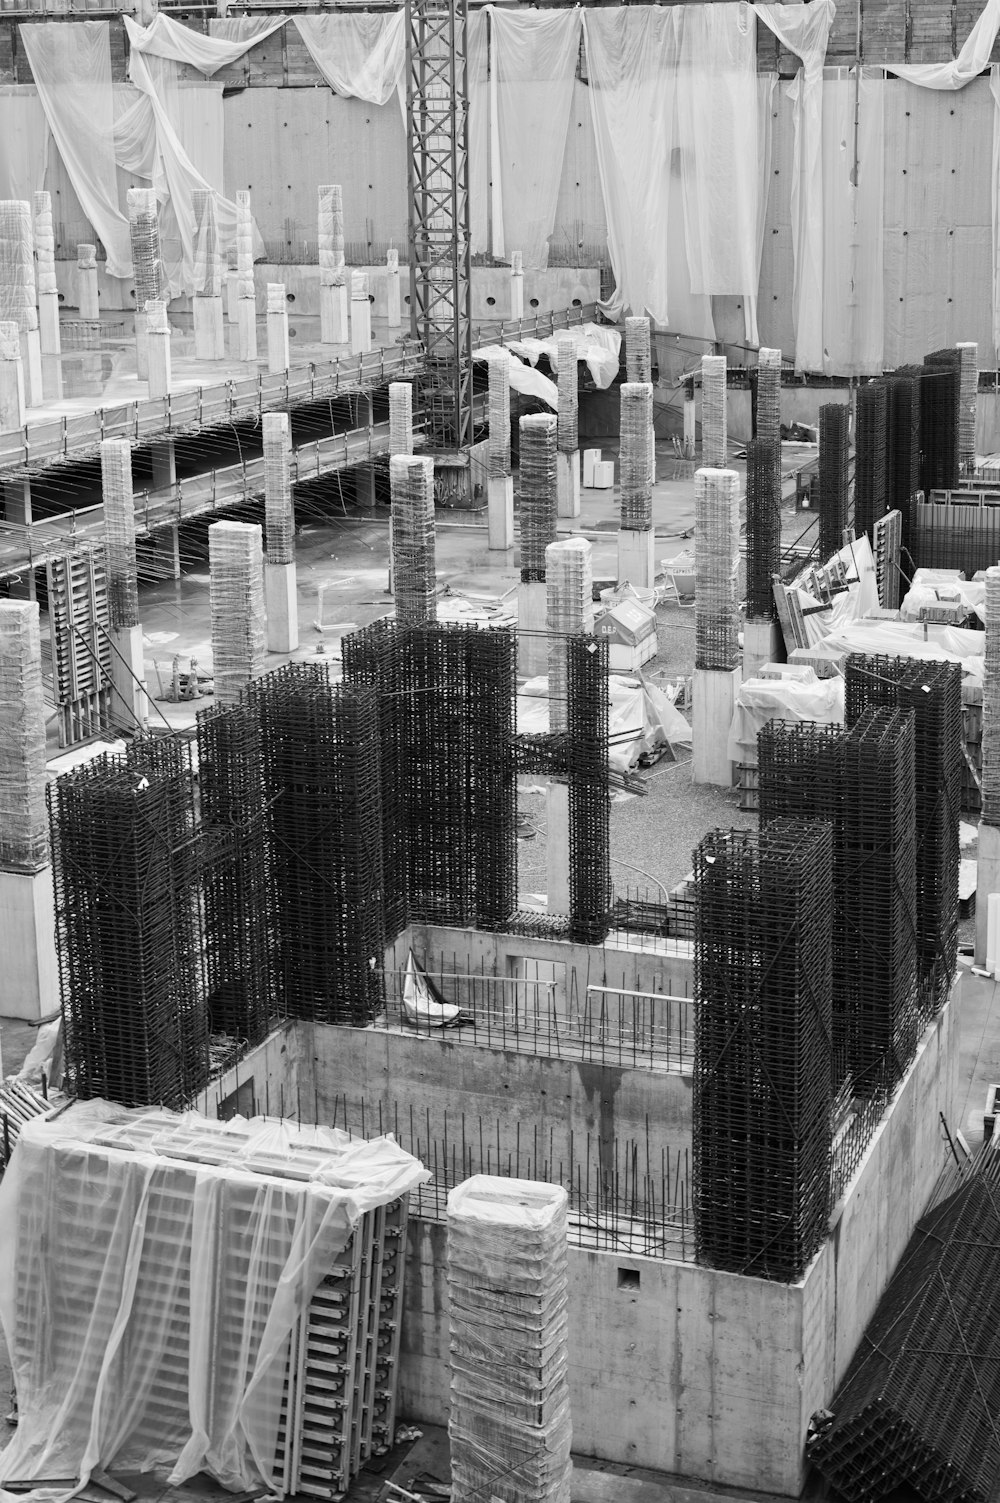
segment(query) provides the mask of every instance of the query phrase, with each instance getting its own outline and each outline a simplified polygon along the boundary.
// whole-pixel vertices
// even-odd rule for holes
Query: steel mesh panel
[[[569,787],[570,937],[576,943],[599,944],[609,931],[612,894],[610,871],[610,792],[608,782],[608,643],[589,637],[574,637],[566,642],[568,704],[564,770]]]
[[[821,560],[828,559],[843,546],[843,535],[848,525],[849,471],[849,434],[850,412],[846,403],[828,403],[819,408],[819,448],[818,471],[819,493],[819,548]]]
[[[695,613],[696,663],[697,668],[730,670],[737,666],[739,654],[736,582],[739,556],[739,477],[733,470],[700,469],[695,473],[695,525],[696,609]]]
[[[773,590],[773,575],[779,571],[781,558],[781,494],[778,479],[780,464],[780,445],[773,439],[756,438],[747,444],[746,513],[746,557],[747,619],[759,621],[772,621],[777,619]]]
[[[885,515],[887,508],[887,452],[888,392],[884,383],[880,380],[865,383],[857,388],[854,523],[856,535],[871,535],[875,522]]]
[[[556,539],[557,497],[557,479],[556,460],[557,420],[553,414],[530,414],[521,418],[519,423],[520,443],[519,469],[520,505],[520,575],[522,583],[541,582],[545,580],[545,548]]]
[[[957,349],[949,348],[926,355],[923,362],[920,400],[921,414],[921,488],[926,495],[933,489],[949,489],[957,486],[960,472],[959,439],[961,377],[961,355]]]

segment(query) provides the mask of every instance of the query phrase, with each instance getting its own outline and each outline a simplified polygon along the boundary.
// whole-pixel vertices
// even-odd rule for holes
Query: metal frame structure
[[[463,450],[472,442],[471,236],[468,172],[468,115],[467,0],[406,0],[408,174],[411,332],[425,345],[426,371],[418,380],[428,425],[430,450]]]

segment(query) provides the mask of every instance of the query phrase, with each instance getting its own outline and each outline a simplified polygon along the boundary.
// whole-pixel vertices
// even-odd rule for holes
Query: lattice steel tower
[[[420,382],[432,450],[465,449],[472,441],[471,285],[468,138],[467,0],[407,0],[407,95],[411,324],[413,336],[424,342],[428,370]]]

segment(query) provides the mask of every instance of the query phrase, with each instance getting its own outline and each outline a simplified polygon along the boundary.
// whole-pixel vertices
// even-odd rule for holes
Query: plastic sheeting
[[[555,370],[558,356],[558,340],[572,336],[577,341],[578,359],[585,361],[598,389],[609,389],[619,370],[621,335],[617,329],[588,323],[568,330],[559,330],[557,336],[550,339],[528,339],[513,341],[504,346],[495,345],[481,346],[473,351],[473,358],[485,360],[502,353],[509,355],[509,376],[511,388],[523,395],[533,396],[544,402],[554,411],[558,411],[558,390],[555,382],[534,368],[542,354],[547,356]]]
[[[405,62],[405,11],[399,10],[391,14],[377,13],[303,15],[293,18],[307,48],[328,85],[339,95],[359,98],[377,105],[385,105],[402,87]]]
[[[148,1115],[93,1102],[75,1106],[56,1120],[27,1123],[0,1187],[0,1310],[18,1389],[19,1424],[0,1460],[0,1476],[80,1476],[83,1483],[95,1467],[172,1465],[171,1483],[180,1483],[204,1469],[233,1491],[275,1485],[271,1473],[293,1328],[360,1217],[430,1178],[420,1163],[387,1138],[351,1143],[344,1132],[259,1120],[208,1124],[216,1143],[216,1162],[192,1162],[191,1137],[207,1126],[204,1118],[153,1113],[153,1129],[142,1130]],[[119,1146],[99,1146],[110,1125]]]
[[[885,70],[919,86],[940,90],[956,90],[962,88],[990,66],[990,59],[1000,28],[1000,0],[986,0],[983,9],[956,58],[939,63],[925,64],[884,64]]]
[[[757,737],[762,727],[774,720],[842,725],[844,721],[845,685],[842,677],[820,680],[812,670],[802,679],[787,678],[778,680],[748,678],[739,687],[728,739],[728,757],[735,763],[756,763]]]
[[[621,773],[636,765],[639,757],[668,745],[672,748],[691,746],[691,728],[667,695],[640,676],[610,674],[608,680],[609,720],[609,766]],[[546,734],[549,730],[548,677],[542,676],[527,680],[519,689],[516,699],[517,734]]]
[[[846,68],[823,82],[823,160],[824,228],[823,372],[838,375],[880,375],[883,369],[884,337],[883,213],[884,140],[884,77],[864,74],[859,86]],[[855,180],[855,106],[858,102],[857,172]]]
[[[970,614],[976,614],[985,624],[985,605],[986,583],[985,578],[968,581],[960,578],[957,571],[919,568],[915,571],[910,587],[900,605],[901,618],[905,621],[914,622],[920,620],[920,609],[959,600]]]
[[[47,168],[50,133],[41,101],[36,93],[0,90],[0,199],[29,200],[43,182]]]
[[[883,654],[925,660],[959,662],[970,681],[981,685],[983,676],[985,632],[943,625],[889,621],[862,621],[849,622],[823,638],[823,649],[843,653]]]

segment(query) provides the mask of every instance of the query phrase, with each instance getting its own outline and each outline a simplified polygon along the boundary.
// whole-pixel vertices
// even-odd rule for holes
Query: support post
[[[285,284],[268,283],[267,288],[267,332],[268,366],[269,374],[282,374],[288,371],[290,363],[287,305]]]
[[[349,343],[348,297],[344,250],[344,222],[341,185],[321,185],[318,189],[318,241],[320,276],[320,301],[321,343],[340,345]]]
[[[157,301],[146,304],[148,380],[149,398],[163,398],[170,394],[172,380],[171,366],[170,336],[166,302]]]
[[[193,299],[193,321],[196,359],[203,361],[221,361],[226,359],[223,308],[222,296],[206,296],[196,295]]]
[[[0,433],[21,430],[25,423],[25,398],[23,370],[17,324],[13,321],[0,321]]]
[[[398,250],[391,247],[387,253],[387,324],[389,328],[399,328],[401,324],[401,312],[400,279],[398,257]]]
[[[196,359],[215,361],[225,359],[225,347],[222,296],[222,271],[219,249],[214,194],[206,190],[196,190],[193,194],[195,226],[193,321]]]
[[[96,321],[100,318],[98,280],[98,269],[96,259],[96,247],[91,244],[82,243],[77,245],[77,299],[78,309],[81,320]]]
[[[512,320],[521,320],[524,316],[524,296],[523,255],[522,251],[512,251],[511,256],[510,299],[510,316]]]
[[[371,307],[368,288],[368,278],[366,273],[355,271],[351,273],[351,354],[364,354],[369,352],[372,346],[371,333]]]
[[[108,439],[101,443],[102,490],[105,534],[105,559],[112,652],[111,674],[113,692],[111,710],[112,720],[120,728],[132,733],[146,729],[148,714],[142,634],[139,616],[133,485],[130,445],[126,439]]]
[[[488,359],[488,405],[489,427],[488,472],[488,546],[491,551],[508,551],[514,546],[513,482],[511,471],[509,353],[502,351]]]

